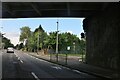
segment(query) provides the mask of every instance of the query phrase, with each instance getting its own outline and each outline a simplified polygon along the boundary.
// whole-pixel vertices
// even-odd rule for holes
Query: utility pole
[[[56,58],[58,63],[58,31],[59,33],[58,28],[58,23],[59,25],[58,21],[57,19],[57,31],[56,42]]]
[[[56,54],[58,54],[58,31],[59,33],[58,28],[58,24],[59,24],[57,19],[57,31],[56,42]]]

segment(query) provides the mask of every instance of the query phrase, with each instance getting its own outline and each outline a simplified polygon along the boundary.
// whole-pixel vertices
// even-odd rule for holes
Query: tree
[[[35,43],[37,44],[37,48],[40,49],[42,49],[44,45],[44,40],[46,35],[47,37],[47,35],[43,29],[41,25],[39,27],[35,29],[34,33]]]
[[[73,46],[76,46],[76,49],[74,50],[77,50],[80,43],[80,39],[75,35],[68,32],[63,33],[59,34],[59,49],[64,51],[68,49],[67,48],[69,45],[71,48],[71,52],[73,50]],[[73,44],[74,43],[76,44]]]
[[[31,35],[31,31],[29,27],[27,26],[23,26],[25,27],[20,28],[21,32],[19,41],[21,41],[26,44],[24,44],[25,46],[25,50],[28,50],[28,44],[27,44],[29,40],[28,39]]]
[[[9,47],[14,47],[14,46],[8,38],[2,36],[3,38],[2,37],[2,41],[4,44],[4,48],[7,49]]]
[[[31,35],[31,32],[29,27],[27,26],[23,26],[25,27],[20,28],[21,32],[20,37],[20,41],[24,41],[24,39],[28,39]]]
[[[36,30],[32,32],[31,30],[30,32],[30,28],[26,26],[21,28],[21,32],[20,39],[22,41],[24,41],[24,39],[27,39],[27,43],[26,41],[27,45],[25,46],[25,50],[27,49],[29,51],[35,51],[48,48],[51,49],[55,50],[56,48],[56,40],[57,32],[50,32],[48,36],[47,33],[48,32],[45,32],[41,25],[39,27],[35,29]],[[68,32],[64,32],[66,33],[59,33],[58,36],[59,37],[58,40],[59,38],[58,43],[58,50],[61,51],[67,51],[67,47],[70,46],[70,50],[68,50],[72,52],[73,50],[74,52],[77,53],[83,52],[86,47],[85,42],[86,41],[80,40],[77,36],[77,35],[72,34]]]
[[[59,37],[58,40],[59,38],[58,43],[59,48],[58,46],[60,52],[61,51],[66,51],[68,46],[73,47],[73,42],[76,42],[76,44],[74,45],[79,46],[80,42],[80,40],[77,36],[70,33],[64,32],[66,33],[61,33],[57,36]],[[50,33],[49,37],[48,42],[51,47],[55,50],[56,48],[56,32],[50,32],[49,35]],[[77,49],[76,48],[76,50],[77,50]]]
[[[48,43],[49,47],[55,50],[56,46],[56,32],[50,32],[48,38]]]
[[[35,50],[36,48],[37,50],[36,46],[37,48],[36,44],[37,45],[35,41],[35,38],[33,37],[35,37],[32,31],[31,34],[31,35],[28,39],[27,45],[28,47],[28,51],[30,51],[34,52]]]

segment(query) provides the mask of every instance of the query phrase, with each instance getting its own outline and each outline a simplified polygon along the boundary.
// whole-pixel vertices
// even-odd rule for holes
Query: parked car
[[[7,49],[7,53],[14,53],[14,48],[12,47],[8,47]]]

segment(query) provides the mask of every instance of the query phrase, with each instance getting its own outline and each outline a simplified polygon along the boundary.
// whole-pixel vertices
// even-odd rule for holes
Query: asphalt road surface
[[[79,80],[83,79],[88,80],[86,79],[96,78],[95,76],[89,75],[85,73],[80,72],[76,70],[72,70],[68,68],[52,63],[39,59],[27,54],[20,51],[15,50],[15,52],[13,53],[6,53],[6,51],[4,51],[1,53],[0,54],[2,54],[2,79],[5,80],[10,78],[11,79],[19,79],[23,80],[24,78],[24,80],[28,79],[37,80],[60,80],[58,79],[65,80],[75,80],[79,79]]]

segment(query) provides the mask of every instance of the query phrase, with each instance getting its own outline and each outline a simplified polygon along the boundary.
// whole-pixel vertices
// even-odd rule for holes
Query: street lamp
[[[57,63],[58,61],[58,31],[59,33],[58,29],[58,25],[59,23],[57,19],[57,31],[56,42],[56,52],[57,56],[56,54]]]
[[[59,23],[57,19],[57,31],[56,42],[56,55],[58,52],[58,31],[59,33],[58,29],[58,25]]]

